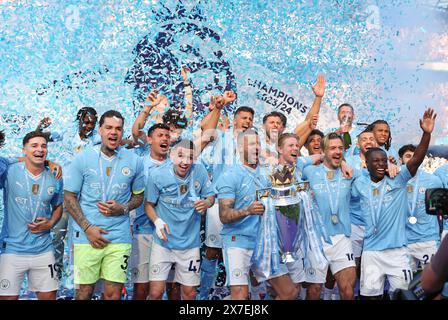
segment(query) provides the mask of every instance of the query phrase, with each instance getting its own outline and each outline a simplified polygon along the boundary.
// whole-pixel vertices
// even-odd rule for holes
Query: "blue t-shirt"
[[[0,237],[2,241],[1,249],[3,253],[25,254],[38,254],[54,250],[53,249],[50,231],[34,234],[29,231],[27,224],[31,223],[38,217],[44,217],[48,219],[52,217],[53,209],[63,203],[62,180],[57,181],[49,169],[45,169],[40,175],[36,176],[32,175],[25,167],[25,163],[21,162],[9,166],[6,172],[2,175],[1,182],[1,186],[4,190],[3,194],[4,204],[4,217],[2,229]]]
[[[386,150],[384,145],[379,147],[384,150],[389,158],[389,156],[393,156],[397,162],[398,163],[400,158],[399,157],[398,153],[395,148],[391,145],[389,149],[390,150]]]
[[[100,146],[95,146],[87,149],[75,158],[66,172],[64,176],[64,190],[78,194],[79,203],[86,218],[90,223],[107,231],[103,236],[113,243],[131,243],[130,223],[128,215],[112,216],[106,216],[99,212],[97,204],[101,201],[114,200],[122,204],[128,203],[131,197],[131,193],[138,194],[144,192],[144,176],[142,159],[133,152],[124,148],[120,148],[114,156],[110,158],[100,152]],[[75,223],[73,229],[74,243],[88,244],[89,242],[84,232],[79,225]]]
[[[355,196],[352,194],[350,201],[350,213],[351,223],[355,225],[362,226],[366,226],[362,218],[362,211],[360,203],[360,198]],[[363,174],[368,176],[369,174],[367,169],[363,167],[362,160],[359,155],[355,155],[346,159],[347,164],[353,169],[353,177],[355,178]]]
[[[256,201],[256,194],[257,190],[268,188],[272,186],[264,167],[258,166],[255,170],[245,166],[240,162],[231,167],[222,174],[216,183],[216,189],[218,193],[218,199],[231,199],[235,200],[234,207],[235,210],[246,208]],[[229,247],[236,247],[250,249],[254,249],[256,244],[260,219],[260,215],[250,215],[231,223],[224,224],[221,233],[224,246]]]
[[[440,167],[433,173],[442,181],[444,189],[445,188],[448,188],[448,164],[445,165]],[[444,219],[443,226],[444,230],[448,230],[448,219]]]
[[[143,201],[142,205],[136,209],[136,217],[134,221],[134,230],[135,234],[152,234],[154,230],[154,225],[145,213],[144,206],[145,201]],[[170,163],[169,159],[162,161],[158,161],[153,159],[148,155],[143,158],[144,176],[144,180],[146,185],[149,176],[154,170],[158,170],[162,166],[167,165],[165,164]]]
[[[310,157],[304,157],[302,156],[297,158],[295,175],[296,177],[296,182],[302,182],[304,181],[303,176],[303,171],[306,166],[313,165],[314,163],[313,159]]]
[[[406,187],[407,183],[412,177],[407,167],[404,165],[398,175],[393,179],[385,176],[382,181],[375,183],[371,180],[370,175],[361,175],[355,179],[352,190],[352,194],[359,197],[365,225],[366,225],[363,251],[380,251],[388,249],[404,247],[407,243],[405,228],[407,217],[407,200]],[[370,198],[374,206],[370,206]],[[378,214],[378,208],[380,208],[380,212]],[[380,200],[383,196],[383,201]]]
[[[174,173],[173,163],[169,163],[160,167],[156,170],[152,170],[148,177],[145,195],[146,201],[155,204],[155,210],[158,216],[168,225],[170,232],[167,236],[167,241],[162,240],[154,233],[154,241],[165,248],[171,249],[182,250],[200,247],[200,225],[201,215],[194,209],[193,205],[195,201],[214,195],[214,193],[206,170],[202,164],[194,164],[185,178],[180,177]]]
[[[200,160],[207,170],[207,171],[211,177],[212,185],[216,188],[216,184],[221,174],[231,168],[234,164],[239,163],[239,155],[236,149],[236,141],[232,129],[224,132],[217,129],[217,138],[211,143],[210,143],[205,147],[200,156]]]
[[[408,243],[413,243],[433,240],[437,241],[440,239],[439,232],[439,225],[437,220],[437,216],[429,215],[426,212],[425,201],[425,195],[426,189],[435,188],[442,188],[442,182],[438,177],[418,169],[416,176],[409,180],[407,185],[408,211],[408,218],[411,214],[410,208],[416,208],[413,210],[414,215],[417,219],[417,223],[411,224],[408,219],[406,222],[406,232]]]
[[[351,232],[350,209],[350,199],[351,195],[350,190],[353,179],[347,179],[343,177],[342,172],[340,168],[334,171],[329,169],[322,164],[315,166],[309,166],[305,167],[303,177],[310,182],[313,198],[323,222],[328,235],[331,236],[342,234],[350,236]],[[333,177],[328,178],[328,172],[332,172]],[[337,215],[337,219],[332,218],[333,215]]]

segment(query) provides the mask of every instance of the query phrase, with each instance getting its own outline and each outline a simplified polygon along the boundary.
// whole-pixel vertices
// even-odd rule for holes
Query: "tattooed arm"
[[[77,198],[77,194],[66,190],[64,190],[64,203],[66,207],[66,208],[77,224],[85,231],[91,224],[86,218],[83,213],[78,200]]]
[[[76,222],[82,229],[85,233],[87,238],[92,246],[92,247],[97,248],[104,248],[111,241],[101,235],[109,233],[103,229],[99,227],[95,226],[88,221],[81,209],[76,193],[70,192],[64,189],[64,202],[66,207],[70,214]]]
[[[264,207],[261,202],[257,201],[253,202],[250,206],[239,210],[234,209],[235,199],[219,199],[219,211],[220,219],[223,224],[226,224],[234,222],[250,215],[262,215],[264,212]]]

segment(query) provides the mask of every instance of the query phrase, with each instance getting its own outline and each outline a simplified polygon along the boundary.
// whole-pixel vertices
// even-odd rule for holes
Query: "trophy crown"
[[[293,165],[284,165],[276,168],[270,176],[271,184],[275,187],[292,185],[295,181],[295,173],[296,167]]]

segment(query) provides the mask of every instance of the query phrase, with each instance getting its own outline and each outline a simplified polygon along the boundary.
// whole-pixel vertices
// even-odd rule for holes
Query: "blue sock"
[[[199,291],[199,300],[207,300],[211,288],[216,280],[217,272],[217,259],[210,260],[204,257],[202,261],[201,268],[201,279]]]

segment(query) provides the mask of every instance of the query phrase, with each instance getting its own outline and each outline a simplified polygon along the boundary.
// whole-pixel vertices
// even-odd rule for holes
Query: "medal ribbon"
[[[107,202],[107,195],[109,192],[111,188],[113,179],[115,175],[117,166],[118,166],[118,159],[114,159],[116,160],[112,168],[112,171],[109,179],[109,183],[106,188],[106,179],[107,179],[104,174],[103,166],[102,165],[102,161],[101,150],[99,150],[99,163],[100,177],[100,181],[102,193],[102,198],[103,202]]]
[[[419,175],[418,173],[415,182],[412,199],[412,202],[408,202],[409,213],[411,217],[415,215],[414,214],[416,206],[418,194]]]
[[[44,170],[42,173],[43,177],[42,178],[42,186],[40,187],[39,194],[37,198],[37,203],[35,207],[34,206],[32,198],[32,193],[33,195],[32,189],[30,188],[29,175],[29,174],[26,169],[25,173],[27,189],[29,197],[29,207],[31,211],[32,223],[36,219],[38,212],[40,208],[41,201],[42,191],[44,188],[46,180],[46,175]]]
[[[386,178],[383,178],[383,180],[381,184],[380,199],[379,201],[377,210],[375,212],[373,205],[373,196],[372,183],[370,183],[369,196],[369,202],[372,219],[374,227],[374,230],[377,230],[380,212],[381,212],[383,202],[385,194],[385,190],[387,183]]]
[[[336,189],[337,187],[336,201],[335,206],[333,200],[332,193],[330,190],[329,182],[327,176],[327,172],[331,172],[330,171],[326,171],[323,165],[322,166],[323,170],[325,174],[324,175],[324,179],[328,195],[329,196],[330,208],[332,216],[336,215],[337,216],[338,215],[339,199],[341,186],[342,174],[340,173],[338,178],[337,185]],[[339,171],[332,171],[337,173]]]

